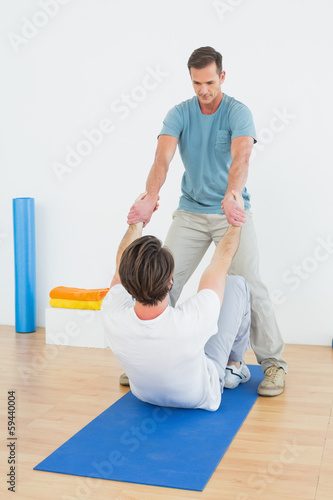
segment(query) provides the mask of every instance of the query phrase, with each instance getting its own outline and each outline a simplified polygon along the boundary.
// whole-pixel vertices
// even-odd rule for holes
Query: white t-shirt
[[[185,408],[198,408],[214,411],[219,407],[221,399],[220,383],[218,373],[213,361],[205,356],[204,347],[208,339],[218,331],[217,321],[220,311],[220,303],[217,294],[209,289],[202,290],[175,308],[169,306],[157,318],[150,320],[140,320],[134,310],[135,302],[122,285],[115,285],[108,293],[102,304],[103,320],[109,344],[112,350],[129,378],[132,392],[138,399],[155,405]]]

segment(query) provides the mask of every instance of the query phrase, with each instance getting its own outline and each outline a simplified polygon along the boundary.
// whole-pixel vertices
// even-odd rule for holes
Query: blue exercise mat
[[[220,408],[215,413],[202,410],[188,410],[158,407],[142,402],[129,392],[106,410],[39,464],[33,469],[51,472],[173,488],[202,491],[242,424],[257,398],[257,386],[264,377],[260,366],[249,366],[252,376],[249,382],[239,385],[236,389],[224,391]]]

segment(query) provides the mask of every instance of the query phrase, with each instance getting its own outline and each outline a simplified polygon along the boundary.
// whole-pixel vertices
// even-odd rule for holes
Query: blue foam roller
[[[35,244],[35,207],[34,198],[14,198],[13,203],[14,246],[15,262],[15,322],[16,332],[23,333],[35,332],[36,328],[36,267]]]

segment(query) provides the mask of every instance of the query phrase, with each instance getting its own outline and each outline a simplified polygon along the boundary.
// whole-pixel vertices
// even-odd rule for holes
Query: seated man
[[[227,273],[239,244],[241,227],[231,226],[217,246],[211,261],[202,275],[197,293],[179,306],[173,307],[169,306],[169,293],[173,283],[174,260],[170,252],[155,236],[142,236],[142,223],[130,225],[119,247],[117,255],[117,267],[109,291],[102,304],[103,319],[110,347],[126,372],[130,382],[132,393],[141,400],[155,405],[184,408],[198,408],[214,411],[219,408],[224,385],[231,388],[249,380],[251,374],[243,361],[244,353],[249,347],[250,309],[249,289],[243,277],[227,277]],[[236,200],[240,206],[244,206],[242,196],[233,191]]]

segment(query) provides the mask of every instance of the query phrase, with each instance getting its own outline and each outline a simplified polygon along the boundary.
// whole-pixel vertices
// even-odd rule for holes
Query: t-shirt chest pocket
[[[231,135],[229,131],[227,130],[218,130],[217,133],[215,143],[215,149],[216,151],[225,152],[229,152],[230,154],[231,142]]]

